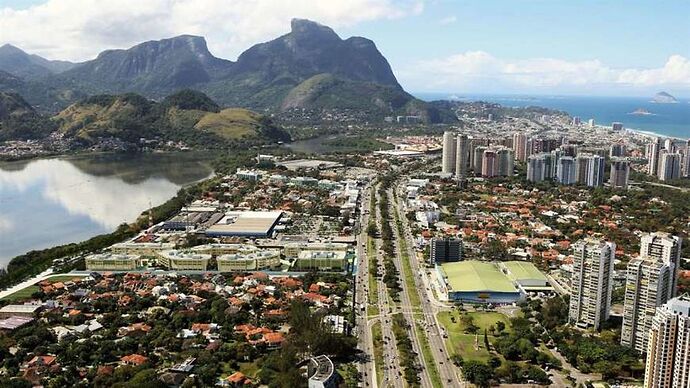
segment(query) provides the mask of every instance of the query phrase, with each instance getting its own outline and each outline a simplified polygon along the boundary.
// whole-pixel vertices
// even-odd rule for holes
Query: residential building
[[[627,150],[626,146],[625,144],[615,143],[617,144],[612,144],[610,147],[609,153],[609,157],[613,158],[614,157],[622,157],[626,156]]]
[[[498,167],[497,176],[514,176],[514,150],[507,148],[502,148],[497,151],[498,161]]]
[[[569,313],[569,322],[579,328],[599,330],[603,321],[608,319],[611,300],[613,277],[613,268],[615,256],[615,243],[592,238],[586,238],[573,244],[574,259],[573,264],[573,273],[571,279],[571,293]]]
[[[652,326],[649,333],[644,383],[644,388],[690,387],[690,298],[687,294],[670,300],[663,306],[657,308],[656,313],[652,320]]]
[[[680,178],[681,174],[680,168],[681,166],[681,154],[677,153],[663,153],[660,158],[658,176],[659,180],[663,181],[667,181]]]
[[[622,131],[624,127],[623,128],[623,123],[619,122],[613,122],[612,125],[612,130],[615,131]]]
[[[661,260],[646,256],[640,256],[631,260],[627,267],[622,330],[621,335],[621,345],[631,347],[644,354],[647,350],[647,339],[657,307],[662,306],[672,295],[671,283],[672,270],[671,266]]]
[[[429,260],[430,264],[446,262],[454,262],[462,260],[463,247],[462,240],[453,238],[435,238],[431,240]]]
[[[523,162],[527,161],[527,136],[522,133],[515,133],[513,136],[513,145],[514,155],[517,160]]]
[[[545,154],[539,154],[537,155],[530,155],[527,160],[527,180],[533,182],[539,182],[544,181],[547,177],[547,170],[550,170],[550,166],[546,162]]]
[[[482,161],[482,166],[481,175],[488,178],[497,176],[499,169],[499,160],[497,151],[493,149],[488,149],[483,152]]]
[[[564,156],[559,158],[556,162],[556,179],[559,183],[569,185],[576,183],[576,167],[574,158]]]
[[[466,178],[467,174],[467,170],[469,155],[469,141],[466,135],[460,133],[457,137],[456,145],[455,170],[456,178],[461,180]]]
[[[630,162],[628,159],[620,158],[613,158],[611,161],[610,179],[609,181],[611,188],[618,188],[627,189],[629,180],[630,170]]]
[[[658,138],[654,139],[656,140],[647,145],[646,152],[646,156],[648,160],[648,166],[647,171],[649,175],[657,175],[659,168],[659,157],[661,145],[660,142],[662,141]]]
[[[680,266],[680,259],[682,243],[682,238],[663,232],[655,232],[646,234],[641,237],[640,255],[650,257],[661,260],[662,262],[670,265],[672,270],[671,279],[672,282],[671,287],[672,292],[671,297],[675,295],[677,284],[678,273]]]
[[[483,159],[484,152],[488,148],[484,146],[478,146],[474,148],[474,149],[472,161],[473,168],[475,175],[482,175]]]
[[[589,155],[589,160],[587,168],[587,175],[585,184],[590,187],[599,187],[603,186],[604,177],[605,173],[605,157],[598,155]]]
[[[456,143],[455,138],[453,133],[449,131],[445,131],[443,135],[442,150],[442,173],[447,174],[452,174],[455,172],[456,158]]]
[[[690,138],[686,143],[684,158],[684,177],[690,177]]]

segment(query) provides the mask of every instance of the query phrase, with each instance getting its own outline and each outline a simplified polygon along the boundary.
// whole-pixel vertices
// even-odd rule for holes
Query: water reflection
[[[149,155],[103,155],[63,159],[47,159],[24,162],[0,163],[0,266],[4,266],[14,256],[29,251],[69,242],[80,241],[101,233],[112,231],[121,223],[133,221],[140,213],[151,205],[157,205],[172,197],[182,185],[202,179],[212,174],[210,167],[196,155],[182,154]]]

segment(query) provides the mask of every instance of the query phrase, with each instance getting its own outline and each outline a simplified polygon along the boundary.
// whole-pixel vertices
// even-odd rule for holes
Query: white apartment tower
[[[524,163],[527,159],[528,154],[527,153],[527,136],[522,133],[515,133],[513,136],[513,149],[515,153],[515,159]]]
[[[640,256],[647,256],[657,259],[670,266],[672,271],[671,278],[671,288],[672,292],[669,297],[675,296],[680,259],[682,243],[682,238],[663,232],[654,232],[642,236],[640,246]]]
[[[456,144],[455,170],[456,178],[461,179],[466,178],[467,174],[467,168],[469,156],[469,141],[467,136],[463,134],[459,134],[457,137]]]
[[[661,306],[672,297],[671,281],[672,273],[672,267],[658,259],[644,256],[639,256],[630,261],[627,267],[622,330],[621,335],[621,344],[633,348],[641,353],[645,353],[647,349],[648,334],[652,324],[652,319],[656,312],[657,307]]]
[[[613,277],[613,269],[616,245],[614,243],[592,238],[587,238],[577,242],[573,246],[574,255],[573,266],[574,270],[571,279],[571,294],[569,310],[569,322],[579,328],[599,330],[603,321],[608,319],[611,300]]]
[[[556,169],[556,178],[559,183],[567,185],[576,184],[576,165],[573,157],[564,156],[557,159],[555,163]]]
[[[690,298],[687,294],[669,300],[664,306],[657,308],[648,336],[648,342],[644,384],[644,388],[690,388]]]
[[[677,153],[663,153],[661,156],[658,168],[658,176],[659,180],[663,181],[667,181],[680,178],[681,154]]]
[[[647,171],[649,175],[657,175],[659,167],[659,155],[661,147],[661,141],[658,137],[655,140],[647,145],[646,154],[648,161],[648,171]]]
[[[447,174],[452,174],[455,172],[456,162],[456,143],[455,138],[453,133],[449,131],[445,131],[443,135],[442,146],[442,173]]]

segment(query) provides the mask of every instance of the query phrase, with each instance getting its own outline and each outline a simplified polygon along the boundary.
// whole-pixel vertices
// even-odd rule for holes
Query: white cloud
[[[445,17],[439,20],[439,24],[442,25],[446,25],[451,24],[457,22],[457,17],[453,15],[447,17]]]
[[[173,196],[178,191],[178,186],[162,178],[151,178],[137,184],[131,184],[118,179],[88,175],[70,163],[64,160],[38,160],[30,163],[21,171],[0,171],[0,185],[15,196],[31,190],[40,190],[43,198],[64,208],[69,214],[87,217],[107,230],[112,230],[124,222],[132,222],[150,203],[159,204]],[[0,233],[5,228],[9,231],[14,224],[0,219]],[[10,202],[15,198],[2,198]]]
[[[108,1],[90,0],[49,0],[44,3],[21,10],[6,8],[0,9],[0,43],[11,43],[29,52],[39,54],[51,59],[86,60],[95,57],[100,51],[110,48],[126,48],[146,40],[159,39],[182,34],[193,34],[206,36],[211,52],[223,58],[233,59],[252,44],[270,39],[289,31],[289,23],[292,17],[308,18],[333,27],[350,26],[361,22],[382,19],[392,19],[421,12],[423,8],[422,0],[333,0],[323,1],[301,0],[197,0],[193,1],[175,0],[112,0]]]
[[[618,69],[610,67],[597,60],[573,61],[550,58],[533,58],[512,61],[498,58],[484,51],[470,51],[443,58],[417,62],[401,69],[399,73],[402,83],[412,90],[490,92],[518,90],[531,91],[554,89],[561,91],[590,91],[594,88],[611,88],[619,90],[623,88],[642,89],[668,87],[672,89],[687,89],[690,85],[690,60],[680,55],[671,55],[662,67],[650,69]]]
[[[1,216],[0,217],[0,233],[2,233],[10,231],[13,229],[14,225],[12,221]]]

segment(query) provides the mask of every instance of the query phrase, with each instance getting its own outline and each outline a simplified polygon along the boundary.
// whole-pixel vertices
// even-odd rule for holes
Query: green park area
[[[465,360],[475,360],[484,362],[488,361],[491,355],[484,342],[484,335],[485,329],[490,339],[502,332],[510,332],[510,325],[508,317],[500,313],[494,312],[464,312],[455,310],[441,312],[437,315],[440,324],[445,328],[448,338],[446,339],[448,348],[451,354],[458,354]],[[498,323],[502,321],[502,325]]]

